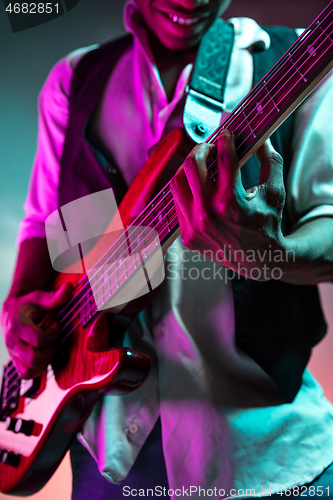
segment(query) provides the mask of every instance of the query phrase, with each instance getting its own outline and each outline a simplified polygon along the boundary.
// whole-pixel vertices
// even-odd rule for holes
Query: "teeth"
[[[175,23],[182,25],[192,25],[198,22],[200,19],[199,17],[195,17],[185,18],[179,16],[175,14],[168,14],[170,19]]]

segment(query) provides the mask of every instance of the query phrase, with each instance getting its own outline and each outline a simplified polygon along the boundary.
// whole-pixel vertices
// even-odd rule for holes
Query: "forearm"
[[[286,256],[282,271],[284,272],[281,280],[290,283],[308,285],[333,280],[333,218],[329,217],[321,217],[309,221],[296,230],[285,238],[286,246]]]
[[[13,297],[21,296],[36,290],[50,290],[55,277],[56,273],[52,267],[47,246],[46,239],[42,238],[32,238],[23,241],[20,246],[11,288],[7,299]]]
[[[55,291],[48,291],[51,287],[56,274],[51,265],[47,247],[46,240],[41,238],[32,238],[22,242],[19,252],[11,289],[2,309],[0,319],[6,346],[11,357],[22,378],[32,378],[41,374],[55,355],[57,339],[60,329],[56,316],[52,313],[68,301],[72,293],[72,287],[68,282]],[[51,312],[47,322],[42,328],[39,324],[45,312]]]

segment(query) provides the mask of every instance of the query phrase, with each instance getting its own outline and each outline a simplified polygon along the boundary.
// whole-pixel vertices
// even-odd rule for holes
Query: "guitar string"
[[[153,212],[153,210],[156,210],[159,204],[161,204],[166,198],[169,193],[167,195],[162,197],[158,202],[151,212],[148,212],[142,222],[149,217]],[[91,287],[96,285],[96,283],[97,283],[105,277],[105,273],[100,277],[99,278],[97,282],[92,285],[91,280],[92,282],[92,278],[95,278],[98,272],[99,274],[100,270],[101,269],[97,269],[96,273],[95,271],[95,276],[92,276],[89,278]],[[230,119],[230,124],[226,124],[227,119],[223,124],[223,129],[224,128],[226,128],[226,125],[230,126],[234,120],[235,118]],[[250,137],[251,137],[251,132],[238,147],[238,150],[246,140]],[[309,56],[304,63],[298,67],[298,69],[302,69],[303,67],[310,58]],[[222,127],[220,127],[213,133],[215,137],[218,133],[222,128]],[[253,108],[247,118],[250,119],[252,113],[256,114],[254,109]],[[284,85],[286,85],[292,77],[296,74],[297,74],[297,70],[296,73],[292,73],[292,76],[288,79]],[[240,126],[242,126],[245,122],[248,126],[247,120],[246,118],[241,122]],[[274,90],[274,88],[279,84],[275,84],[274,86],[270,88],[271,94]],[[154,218],[153,218],[151,222],[154,223],[160,215],[159,213],[159,215]],[[288,54],[286,57],[285,55],[286,61],[284,64],[286,64],[289,62]],[[292,69],[292,66],[284,76],[284,79]],[[90,293],[90,289],[87,294],[81,297],[82,300],[84,298]],[[215,172],[211,175],[212,179],[216,174],[216,172]],[[210,170],[215,162],[214,163],[213,161],[209,168]],[[167,212],[163,219],[167,218],[168,212]],[[105,255],[104,257],[103,255],[101,259],[105,259]],[[267,104],[268,106],[270,103],[270,99]],[[311,67],[307,69],[310,71],[312,67]],[[264,103],[263,110],[266,105]],[[161,223],[161,219],[157,222]],[[107,252],[111,252],[109,248]],[[96,291],[100,291],[101,287]],[[320,48],[320,44],[317,49],[317,50]],[[86,286],[90,285],[87,282]],[[80,293],[82,292],[82,288],[79,292]],[[106,257],[110,259],[111,256]],[[120,276],[123,278],[124,274]],[[273,98],[275,95],[277,94],[273,94]],[[253,100],[255,97],[257,96],[253,96]],[[139,217],[143,215],[141,213]],[[165,187],[163,191],[167,190],[165,189]],[[161,195],[159,193],[157,196]],[[165,206],[163,210],[164,211],[165,210]],[[124,253],[121,255],[124,256]],[[119,278],[116,280],[119,281]],[[323,32],[323,36],[325,36],[324,34]],[[322,53],[321,58],[323,55]],[[111,274],[110,279],[112,276]],[[298,79],[301,80],[301,78]],[[299,83],[298,81],[297,84]],[[235,110],[237,109],[236,107]],[[216,142],[216,137],[215,140]],[[135,222],[134,220],[133,223]]]
[[[212,144],[213,144],[217,141],[217,137],[222,129],[227,127],[226,126],[230,127],[235,119],[234,117],[230,119],[230,123],[226,124],[226,121],[227,123],[229,117],[228,117],[223,124],[218,127],[212,135]],[[330,36],[326,34],[327,27],[322,30],[321,25],[317,25],[313,31],[309,34],[309,36],[313,35],[316,30],[318,29],[322,32],[320,36],[324,36],[325,39],[325,34],[327,35],[332,44],[332,41],[330,37]],[[20,378],[17,371],[14,365],[15,372],[14,374],[16,378],[8,387],[7,385],[7,392],[10,391],[14,384],[15,385],[20,379]],[[145,219],[150,216],[160,203],[164,201],[167,195],[161,198],[158,202],[158,204],[154,207],[152,211],[147,214],[146,213]],[[287,58],[286,61],[290,60],[288,59],[289,51],[293,50],[293,45],[289,50],[287,55],[282,56],[283,58]],[[238,147],[238,150],[245,141],[251,136],[251,132]],[[216,160],[215,160],[209,165],[208,170],[210,170],[216,162]],[[255,94],[254,95],[250,97],[252,99],[256,98],[255,93],[255,88],[250,92]],[[240,103],[235,109],[232,113],[234,114],[238,108],[240,109],[242,103]],[[242,123],[238,126],[241,127],[245,122],[248,125],[246,118],[241,122]],[[212,174],[210,171],[210,177],[212,178],[216,175],[216,171],[215,170]],[[166,214],[162,219],[167,218],[169,217],[167,216],[171,213],[171,209],[168,213],[167,211]],[[173,198],[171,198],[167,205],[164,206],[164,210],[173,200]],[[163,191],[165,191],[168,186],[169,188],[169,185],[171,181],[169,181],[165,187]],[[322,22],[326,20],[329,15],[329,12],[326,17],[325,16]],[[136,218],[133,222],[133,223],[143,215],[141,213],[140,216]],[[86,293],[83,297],[81,297],[80,301],[89,294]],[[252,112],[254,112],[255,113],[254,108],[248,116],[249,119]],[[271,92],[277,85],[277,84],[271,88],[270,89]],[[158,216],[153,219],[152,218],[152,223],[156,220]],[[310,25],[308,29],[304,32],[311,30],[310,29],[312,25]],[[88,279],[86,275],[85,277],[84,275],[83,280]],[[318,17],[312,24],[316,23],[316,22],[319,17],[318,15]],[[99,278],[99,282],[105,275],[103,273],[102,278]],[[59,310],[59,315],[60,315],[64,308],[60,311]],[[77,315],[82,309],[82,307],[76,314],[77,317]],[[178,218],[177,217],[177,216],[172,219],[172,221]],[[71,333],[68,333],[65,338],[67,338],[70,334]],[[300,42],[303,43],[306,37],[304,37],[304,39]],[[58,318],[60,322],[64,319]],[[99,272],[97,269],[95,276]],[[285,76],[284,77],[287,75],[290,70],[289,69]],[[88,282],[85,286],[87,287],[89,284]],[[71,301],[74,300],[74,295],[71,300]],[[299,69],[302,69],[302,65],[301,65]],[[112,248],[107,251],[108,252],[113,249]],[[287,65],[287,62],[282,63]],[[207,138],[209,139],[205,142],[208,142],[210,138]],[[104,259],[105,256],[100,257]],[[78,291],[81,293],[82,289]],[[331,26],[332,22],[328,25]],[[157,196],[161,195],[160,194],[159,192]],[[65,307],[67,306],[67,308],[69,304],[68,303]],[[72,331],[76,330],[75,329],[74,327]],[[319,57],[323,57],[323,53],[322,55]],[[298,69],[297,65],[295,69]],[[171,191],[168,192],[171,194],[172,197]],[[110,256],[106,257],[110,259]],[[63,328],[65,328],[69,325],[67,325]],[[280,68],[282,69],[283,64]],[[297,41],[297,39],[295,43],[296,45]],[[268,105],[269,103],[271,101],[268,101]],[[263,108],[266,106],[264,104]],[[170,224],[170,219],[169,221],[169,226]],[[319,45],[318,49],[321,46]],[[319,38],[315,41],[319,40]],[[288,79],[286,83],[289,81]],[[53,377],[55,376],[53,373]],[[73,316],[72,321],[74,318]],[[158,222],[161,223],[161,221]],[[325,54],[326,50],[324,53]],[[308,59],[310,58],[309,56]]]

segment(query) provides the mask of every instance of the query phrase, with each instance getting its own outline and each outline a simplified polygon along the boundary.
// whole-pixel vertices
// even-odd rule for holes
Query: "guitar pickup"
[[[16,468],[19,466],[21,456],[18,454],[5,450],[0,450],[0,462],[2,463],[10,466]]]

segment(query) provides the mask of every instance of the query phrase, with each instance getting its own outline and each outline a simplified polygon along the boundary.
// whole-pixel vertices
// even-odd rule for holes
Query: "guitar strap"
[[[220,124],[222,110],[224,109],[224,95],[227,75],[229,67],[234,38],[234,29],[233,25],[225,22],[219,18],[212,25],[206,33],[201,42],[196,59],[190,82],[188,86],[188,93],[185,105],[183,119],[184,126],[191,139],[198,143],[206,140]]]

